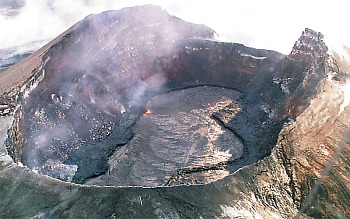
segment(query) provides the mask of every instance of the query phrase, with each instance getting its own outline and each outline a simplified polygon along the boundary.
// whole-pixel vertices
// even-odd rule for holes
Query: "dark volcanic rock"
[[[334,153],[342,164],[320,183],[317,179],[340,140],[350,125],[345,122],[348,114],[345,78],[349,70],[346,55],[331,52],[320,33],[306,29],[288,56],[271,51],[252,49],[240,44],[217,42],[211,29],[202,25],[191,24],[171,16],[158,7],[150,5],[105,12],[85,18],[47,45],[0,75],[0,115],[2,136],[8,128],[7,138],[0,151],[0,215],[4,217],[80,218],[84,217],[117,218],[168,218],[261,217],[265,218],[303,216],[328,217],[336,215],[337,211],[344,212],[341,216],[349,216],[348,207],[349,181],[345,176],[348,172],[348,147],[342,146],[341,151]],[[316,193],[317,203],[309,203]],[[333,105],[328,107],[329,100],[335,100]],[[326,210],[328,205],[337,207]]]
[[[103,13],[98,16],[90,16],[81,22],[71,31],[63,36],[62,40],[50,48],[43,58],[44,63],[36,75],[42,75],[43,79],[35,90],[27,97],[23,94],[23,121],[18,127],[27,138],[21,139],[14,138],[15,147],[20,147],[20,154],[14,153],[12,155],[16,161],[20,161],[29,167],[42,173],[66,180],[79,168],[74,181],[80,182],[87,178],[106,172],[107,160],[117,145],[123,143],[129,131],[130,125],[125,125],[116,133],[116,127],[125,120],[133,120],[133,114],[140,113],[138,109],[144,105],[145,97],[145,92],[154,93],[166,79],[162,72],[158,59],[174,51],[173,47],[178,42],[189,38],[213,36],[213,31],[203,26],[197,25],[192,25],[170,16],[165,12],[156,7],[150,6],[144,8],[124,9],[118,12],[111,11]]]
[[[30,94],[25,92],[18,98],[22,104],[16,115],[16,123],[8,143],[8,150],[13,159],[37,171],[63,180],[81,183],[88,179],[104,174],[108,171],[108,157],[122,149],[118,145],[126,144],[136,134],[132,127],[145,109],[148,99],[164,92],[180,90],[188,87],[208,85],[238,90],[244,95],[239,100],[242,110],[234,117],[224,118],[225,108],[212,113],[215,119],[225,128],[229,128],[244,141],[245,155],[235,162],[229,162],[229,158],[206,166],[224,165],[229,172],[234,172],[240,167],[255,162],[268,154],[276,142],[278,133],[282,126],[284,116],[280,112],[281,105],[273,104],[274,100],[268,102],[252,93],[252,87],[262,87],[272,75],[279,61],[284,56],[275,52],[251,49],[237,44],[221,43],[206,39],[214,36],[214,32],[205,26],[191,24],[170,16],[156,7],[148,6],[144,8],[123,9],[117,12],[111,11],[95,16],[89,16],[78,24],[47,51],[43,57],[44,61],[35,74],[37,79],[32,82]],[[141,178],[135,184],[118,173],[116,176],[122,179],[106,182],[112,185],[148,185],[145,178],[152,177],[163,183],[167,181],[162,174],[158,175],[136,174],[133,178]],[[186,162],[167,170],[176,174]],[[177,143],[176,146],[181,150],[188,143]],[[267,96],[263,89],[259,96]],[[154,157],[155,162],[165,163]],[[276,94],[282,92],[276,87]],[[164,126],[172,126],[171,121]],[[136,145],[147,144],[142,141]],[[284,103],[282,98],[278,104]],[[117,183],[125,181],[130,183]],[[217,148],[211,150],[222,150]]]

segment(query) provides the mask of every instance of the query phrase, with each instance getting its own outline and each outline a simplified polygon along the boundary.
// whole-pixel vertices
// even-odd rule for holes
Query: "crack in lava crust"
[[[189,184],[203,184],[212,182],[231,174],[226,167],[228,163],[243,157],[244,147],[241,139],[230,130],[221,124],[231,120],[241,111],[241,107],[237,100],[240,96],[239,91],[217,87],[210,87],[204,86],[179,90],[156,96],[147,102],[147,111],[139,119],[133,128],[134,136],[128,143],[116,150],[109,160],[109,168],[107,173],[88,181],[87,184],[128,186],[151,186]],[[218,114],[217,119],[213,119],[212,114]],[[225,118],[220,123],[216,120],[220,118]]]

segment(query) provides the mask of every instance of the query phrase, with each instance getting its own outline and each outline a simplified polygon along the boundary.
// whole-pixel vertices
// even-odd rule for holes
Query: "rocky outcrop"
[[[339,51],[334,51],[330,45],[327,54],[325,63],[325,77],[318,86],[320,90],[315,98],[311,101],[310,105],[301,115],[297,117],[296,121],[285,129],[281,134],[282,138],[280,144],[286,158],[289,162],[287,170],[292,179],[291,182],[295,191],[295,203],[301,207],[302,212],[314,217],[334,217],[345,218],[349,216],[349,209],[345,206],[349,206],[349,182],[347,177],[349,164],[346,157],[349,155],[348,137],[349,124],[346,122],[348,113],[346,108],[342,106],[348,105],[347,101],[348,91],[346,79],[349,73],[349,69],[345,68],[340,68],[334,64],[345,60],[339,59]]]
[[[325,76],[327,55],[327,48],[323,41],[322,42],[323,36],[322,34],[309,29],[305,29],[298,41],[295,44],[291,52],[282,63],[281,67],[274,77],[274,83],[279,84],[284,93],[286,93],[289,97],[285,109],[287,115],[294,118],[299,115],[309,106],[310,102],[321,89],[319,83]]]
[[[239,44],[218,42],[214,39],[214,31],[207,27],[188,23],[171,16],[156,6],[140,6],[90,16],[75,25],[43,48],[4,72],[0,75],[1,107],[4,124],[8,124],[13,115],[12,127],[0,127],[0,133],[7,131],[6,150],[2,146],[0,161],[0,215],[4,217],[73,218],[92,217],[113,218],[138,217],[183,218],[261,218],[322,217],[348,217],[349,195],[347,130],[348,95],[346,79],[348,72],[347,49],[333,51],[325,42],[322,34],[306,28],[288,56],[271,51],[249,48]]]

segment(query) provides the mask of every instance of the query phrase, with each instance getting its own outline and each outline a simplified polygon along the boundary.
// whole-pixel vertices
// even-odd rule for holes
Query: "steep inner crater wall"
[[[210,183],[226,176],[243,166],[253,163],[269,154],[276,143],[278,134],[287,118],[285,104],[295,91],[302,92],[301,82],[292,78],[286,84],[288,71],[304,74],[313,63],[304,62],[304,57],[291,59],[272,51],[252,49],[239,44],[217,42],[213,39],[214,31],[202,25],[191,24],[169,15],[157,7],[147,6],[111,11],[88,17],[72,28],[44,54],[40,68],[32,70],[35,79],[19,97],[20,106],[16,112],[15,119],[7,140],[8,152],[16,162],[21,162],[34,171],[67,181],[90,184],[124,186],[149,186]],[[286,86],[291,88],[286,93]]]

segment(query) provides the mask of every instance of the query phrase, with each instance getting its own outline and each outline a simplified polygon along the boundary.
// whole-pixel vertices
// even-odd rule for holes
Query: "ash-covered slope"
[[[218,42],[214,40],[214,31],[207,27],[188,23],[171,16],[156,6],[140,6],[90,16],[75,25],[43,48],[1,74],[0,86],[1,140],[0,194],[0,215],[6,217],[79,218],[83,217],[120,218],[187,217],[191,218],[238,217],[289,218],[297,215],[323,217],[349,216],[348,153],[346,143],[338,151],[337,146],[349,128],[346,122],[348,97],[346,80],[349,68],[346,52],[332,52],[324,42],[322,34],[306,29],[288,56],[271,51],[249,48],[239,44]],[[333,160],[341,163],[320,183],[316,180],[334,152]]]

